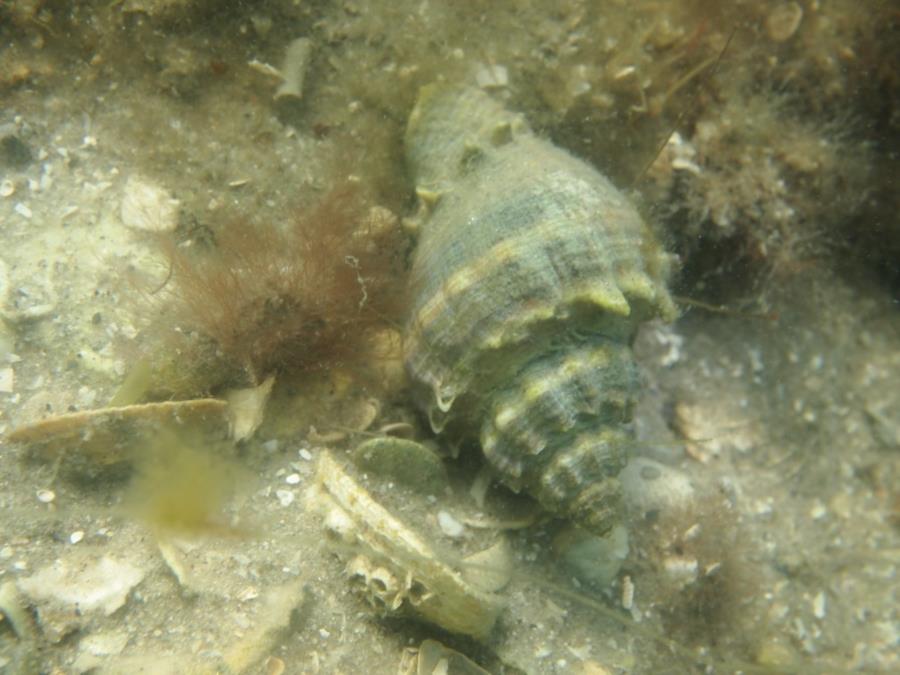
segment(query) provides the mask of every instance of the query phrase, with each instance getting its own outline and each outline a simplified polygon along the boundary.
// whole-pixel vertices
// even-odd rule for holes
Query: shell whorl
[[[407,129],[406,150],[425,211],[412,268],[414,300],[405,338],[405,360],[411,376],[424,390],[424,406],[436,432],[450,420],[479,435],[484,453],[506,485],[532,494],[550,511],[572,517],[596,532],[604,532],[615,523],[618,499],[617,475],[624,464],[629,435],[627,427],[638,389],[630,346],[639,323],[654,316],[672,317],[674,309],[664,283],[667,258],[631,204],[601,174],[563,150],[535,136],[524,121],[479,90],[431,86],[423,90]]]

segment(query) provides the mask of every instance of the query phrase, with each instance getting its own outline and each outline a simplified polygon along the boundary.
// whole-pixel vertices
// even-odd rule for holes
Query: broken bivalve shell
[[[502,608],[498,598],[473,586],[455,569],[442,559],[424,539],[382,506],[337,463],[328,452],[323,452],[319,460],[315,483],[305,494],[305,506],[321,516],[326,529],[337,541],[339,551],[350,551],[347,574],[369,603],[385,614],[408,615],[437,625],[449,631],[483,639],[488,636]]]
[[[482,668],[461,653],[434,640],[424,640],[418,649],[409,650],[408,655],[401,664],[398,675],[489,675],[488,671]]]
[[[33,454],[54,458],[62,454],[85,456],[102,466],[130,459],[139,439],[154,438],[158,435],[160,428],[191,429],[219,436],[227,429],[228,402],[218,399],[203,398],[190,400],[157,402],[120,406],[62,414],[16,428],[6,436],[6,441],[27,447]]]

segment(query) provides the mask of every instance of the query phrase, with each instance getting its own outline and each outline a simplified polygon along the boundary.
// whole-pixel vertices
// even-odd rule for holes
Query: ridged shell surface
[[[628,200],[598,171],[533,133],[524,120],[478,89],[434,86],[424,88],[408,124],[405,148],[421,202],[421,224],[412,270],[413,304],[404,344],[407,370],[420,387],[422,404],[436,432],[448,425],[479,438],[485,455],[505,484],[535,496],[546,508],[602,535],[617,522],[619,504],[618,473],[624,465],[632,434],[628,426],[639,387],[630,346],[639,323],[655,316],[671,318],[675,311],[665,286],[668,259]]]

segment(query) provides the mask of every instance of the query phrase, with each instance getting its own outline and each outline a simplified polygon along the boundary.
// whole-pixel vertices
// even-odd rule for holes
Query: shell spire
[[[639,388],[630,345],[640,323],[654,317],[673,318],[675,311],[662,276],[668,259],[630,202],[599,172],[556,146],[535,136],[521,116],[510,112],[479,89],[426,86],[410,119],[406,136],[407,157],[421,194],[440,194],[422,225],[412,268],[414,299],[404,344],[407,369],[422,390],[422,404],[436,432],[448,424],[479,435],[483,452],[505,484],[535,496],[549,511],[572,518],[596,533],[606,533],[616,522],[619,506],[618,476],[632,438],[628,425]]]

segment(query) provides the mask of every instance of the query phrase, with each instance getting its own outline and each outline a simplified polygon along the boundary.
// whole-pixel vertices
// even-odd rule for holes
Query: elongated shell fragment
[[[658,316],[673,318],[675,310],[665,285],[669,260],[629,201],[599,172],[556,146],[535,136],[520,116],[510,112],[479,89],[425,87],[407,125],[406,150],[421,202],[420,234],[412,269],[414,299],[404,345],[407,369],[420,388],[421,402],[436,432],[450,424],[479,436],[484,454],[507,485],[534,495],[548,510],[572,518],[596,533],[606,533],[619,517],[618,478],[631,438],[628,426],[639,387],[630,346],[640,322]]]
[[[350,553],[346,570],[349,577],[370,603],[386,614],[408,614],[438,625],[449,631],[483,639],[488,636],[502,608],[499,599],[470,585],[458,571],[449,566],[423,538],[386,509],[327,453],[323,452],[319,460],[315,484],[305,494],[305,507],[322,516],[326,530],[337,539],[338,549]]]

